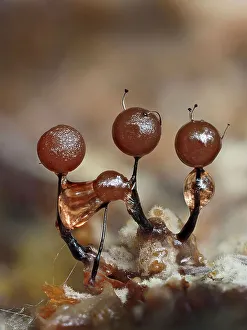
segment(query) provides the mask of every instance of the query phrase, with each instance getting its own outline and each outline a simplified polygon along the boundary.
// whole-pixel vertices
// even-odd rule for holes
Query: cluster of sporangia
[[[89,283],[93,285],[96,277],[105,236],[108,204],[113,201],[120,200],[124,201],[128,212],[141,230],[151,233],[154,225],[144,215],[139,198],[136,181],[138,162],[143,156],[150,153],[157,145],[161,136],[161,118],[158,112],[136,107],[126,109],[124,99],[128,90],[125,91],[122,101],[123,110],[116,118],[112,127],[112,135],[115,145],[124,153],[135,158],[133,173],[129,180],[122,174],[112,170],[103,172],[94,181],[80,182],[72,182],[67,179],[67,174],[79,166],[84,157],[86,148],[84,140],[80,133],[72,127],[65,125],[59,125],[52,128],[43,134],[38,142],[37,149],[38,157],[43,165],[58,176],[57,216],[56,225],[62,238],[68,246],[74,258],[85,263],[93,260],[93,266]],[[175,148],[178,156],[183,163],[193,168],[185,180],[184,191],[185,201],[190,210],[190,217],[176,237],[179,241],[183,242],[187,240],[194,230],[200,210],[209,202],[214,193],[214,183],[212,177],[202,168],[209,164],[215,159],[222,147],[222,139],[225,133],[221,136],[216,128],[209,123],[202,120],[194,120],[193,113],[197,105],[193,109],[189,108],[190,121],[180,128],[175,139]],[[73,236],[71,230],[83,226],[92,216],[104,207],[104,216],[101,240],[97,254],[88,246],[81,246]]]

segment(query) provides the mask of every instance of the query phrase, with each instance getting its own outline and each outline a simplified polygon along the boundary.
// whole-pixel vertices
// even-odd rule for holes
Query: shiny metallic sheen
[[[176,135],[175,142],[175,149],[178,156],[183,163],[189,166],[194,167],[204,167],[210,164],[216,157],[221,149],[222,145],[222,140],[220,135],[218,131],[214,126],[207,122],[203,121],[191,121],[186,124],[180,128]]]
[[[194,139],[200,142],[206,146],[214,141],[215,134],[216,133],[206,127],[202,127],[204,128],[200,131],[197,131],[193,133],[190,137],[191,140],[195,140]]]
[[[62,191],[59,197],[58,203],[59,207],[59,212],[61,219],[63,223],[66,228],[72,230],[82,226],[102,207],[103,203],[101,199],[97,197],[95,192],[93,188],[93,181],[73,183],[69,181],[64,177],[62,181]]]
[[[52,171],[56,173],[62,173],[64,174],[75,169],[82,161],[84,157],[86,148],[84,140],[80,133],[75,129],[67,125],[59,125],[52,128],[46,132],[42,135],[38,142],[37,149],[38,156],[42,164],[47,168]]]
[[[112,129],[112,135],[114,142],[119,149],[126,154],[132,156],[137,157],[141,157],[151,152],[157,145],[160,139],[161,135],[161,126],[160,117],[157,117],[157,113],[140,108],[134,107],[123,111],[117,116],[113,124]]]
[[[128,125],[136,125],[138,128],[139,132],[138,136],[142,136],[144,134],[148,135],[154,133],[155,131],[155,127],[153,124],[153,118],[149,116],[151,115],[148,113],[139,111],[139,112],[135,114],[131,117],[129,119],[126,123]]]
[[[95,181],[94,180],[93,187],[95,192],[97,196],[101,198],[104,202],[108,202],[118,200],[124,200],[127,193],[131,192],[131,187],[129,182],[128,179],[121,174],[115,171],[106,171],[102,173],[101,173]]]
[[[200,199],[200,208],[201,208],[207,205],[210,201],[213,196],[215,191],[215,187],[213,179],[208,172],[204,171],[201,175],[201,176],[197,183],[199,187]],[[195,187],[196,185],[196,170],[192,170],[188,175],[185,180],[184,187],[184,198],[186,203],[190,210],[193,210],[194,206]]]

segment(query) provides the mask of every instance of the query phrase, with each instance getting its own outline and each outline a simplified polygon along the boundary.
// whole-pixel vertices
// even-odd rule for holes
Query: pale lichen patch
[[[131,250],[133,251],[136,247],[137,242],[136,241],[136,236],[138,227],[137,223],[132,220],[128,220],[130,221],[127,221],[126,225],[119,230],[119,237],[120,243],[127,247]]]
[[[182,228],[183,224],[183,223],[169,208],[165,208],[165,210],[162,206],[156,205],[149,211],[149,214],[148,214],[150,218],[154,217],[160,218],[165,224],[173,233],[177,233]]]
[[[141,283],[141,285],[147,286],[147,287],[151,288],[161,286],[165,285],[164,284],[164,283],[163,279],[154,277],[152,277],[148,279],[144,279]]]
[[[233,255],[225,255],[218,258],[214,263],[214,265],[212,273],[212,277],[216,280],[218,280],[223,283],[227,283],[239,286],[243,286],[247,287],[247,265],[240,260],[236,255],[232,254]]]
[[[134,271],[136,270],[136,263],[133,255],[129,252],[127,250],[124,246],[112,246],[110,249],[102,253],[102,256],[107,264],[109,264],[113,266],[115,266],[119,269],[123,270]]]
[[[141,248],[139,254],[139,269],[142,276],[149,276],[151,275],[162,279],[166,279],[173,274],[178,272],[178,264],[176,263],[177,251],[174,247],[164,247],[162,243],[158,241],[153,242],[147,241]]]
[[[127,297],[129,292],[128,288],[125,288],[121,289],[116,289],[114,290],[116,294],[123,304],[125,304],[127,301]]]
[[[81,292],[82,293],[74,291],[73,288],[72,288],[66,284],[64,284],[63,287],[65,295],[69,298],[77,299],[79,300],[91,298],[94,296],[90,295],[92,294]]]

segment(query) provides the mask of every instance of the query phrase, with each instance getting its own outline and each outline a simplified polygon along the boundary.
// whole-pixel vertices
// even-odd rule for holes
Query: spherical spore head
[[[83,159],[85,155],[86,148],[84,140],[81,134],[74,128],[70,126],[66,125],[59,125],[52,128],[43,134],[39,140],[37,146],[37,153],[41,163],[48,169],[56,173],[61,173],[65,174],[73,170],[79,166]]]
[[[93,184],[94,190],[97,196],[104,202],[109,202],[119,200],[124,200],[127,193],[131,191],[128,179],[126,177],[119,173],[115,171],[110,170],[102,173],[94,180]]]
[[[150,111],[137,107],[133,107],[125,110],[120,113],[116,118],[113,124],[112,129],[112,135],[114,142],[119,149],[124,153],[131,156],[137,157],[141,157],[151,152],[157,145],[160,139],[161,135],[161,124],[160,120],[154,112]]]
[[[202,120],[198,121],[192,120],[180,128],[176,135],[175,142],[175,149],[178,156],[183,163],[191,167],[203,167],[209,165],[216,157],[221,149],[222,145],[222,140],[220,135],[218,131],[214,126],[209,123]]]

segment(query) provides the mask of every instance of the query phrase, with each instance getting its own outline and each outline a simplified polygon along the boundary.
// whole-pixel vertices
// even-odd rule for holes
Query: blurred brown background
[[[121,109],[121,98],[125,87],[131,90],[126,99],[127,106],[139,106],[161,112],[163,122],[163,136],[157,148],[140,162],[139,183],[140,196],[146,213],[155,203],[170,208],[185,221],[189,214],[183,199],[183,181],[191,169],[180,162],[174,151],[174,138],[178,129],[189,119],[187,109],[195,103],[199,104],[194,118],[207,120],[223,132],[228,122],[232,124],[223,142],[223,149],[213,164],[207,168],[216,181],[216,193],[211,203],[203,210],[196,230],[199,246],[206,257],[211,258],[221,251],[225,243],[238,236],[244,236],[247,228],[247,100],[246,92],[247,74],[247,3],[242,0],[195,1],[169,0],[109,0],[101,1],[93,0],[0,1],[0,171],[1,175],[0,198],[0,306],[7,307],[38,302],[42,296],[41,287],[45,281],[59,283],[64,281],[75,263],[66,248],[62,250],[53,268],[53,261],[63,244],[55,228],[56,177],[39,164],[36,154],[36,145],[40,135],[53,126],[62,123],[74,126],[82,133],[87,144],[86,159],[69,178],[82,181],[95,179],[102,170],[114,169],[130,177],[133,159],[122,154],[115,146],[111,137],[111,125]],[[115,233],[128,217],[123,205],[117,201],[110,209],[108,228],[108,243],[116,240]],[[77,232],[77,237],[84,243],[99,241],[101,213],[92,219],[89,225]],[[82,270],[79,264],[71,280],[75,288],[81,289]]]

